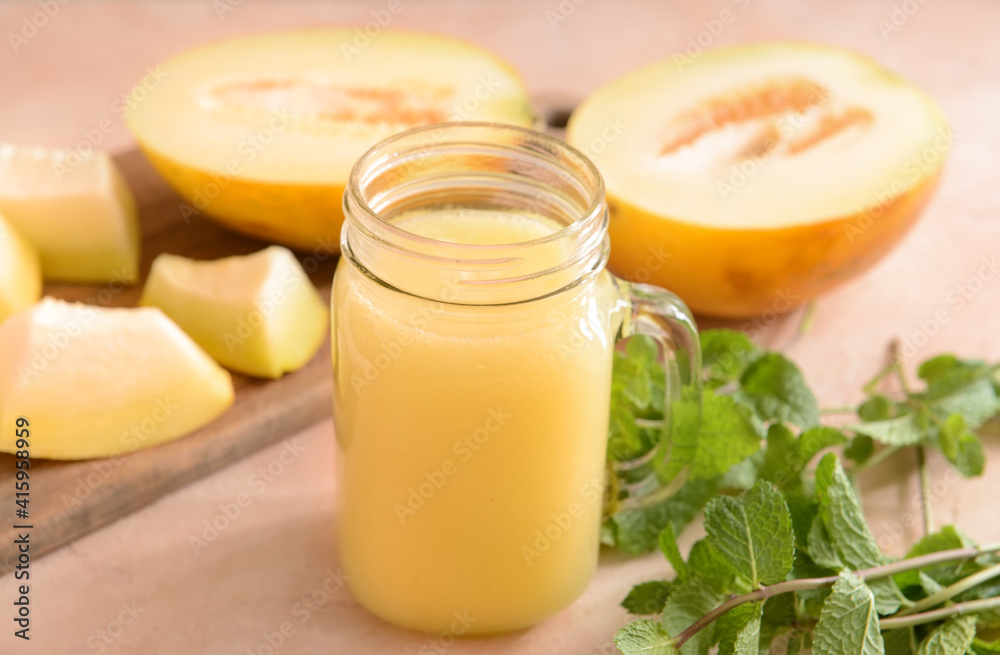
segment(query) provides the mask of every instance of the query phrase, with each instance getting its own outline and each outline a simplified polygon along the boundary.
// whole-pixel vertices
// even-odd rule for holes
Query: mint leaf
[[[884,564],[885,558],[869,528],[860,505],[855,497],[853,489],[836,455],[830,452],[821,461],[816,473],[815,485],[819,504],[819,512],[827,532],[843,563],[854,571]],[[879,613],[886,614],[893,612],[899,608],[902,596],[892,579],[883,579],[871,582],[870,586],[877,599]]]
[[[931,385],[945,377],[949,374],[956,370],[961,370],[969,368],[978,368],[974,365],[970,366],[952,354],[943,354],[931,358],[921,363],[917,370],[917,375],[926,382]]]
[[[682,582],[687,579],[688,575],[687,566],[679,550],[676,538],[675,530],[673,524],[668,524],[661,532],[659,538],[659,548],[673,568],[676,574],[677,579]]]
[[[816,472],[816,492],[819,502],[819,512],[827,531],[843,562],[852,569],[862,569],[884,564],[885,558],[869,528],[860,505],[855,497],[853,489],[835,453],[829,453],[823,457]]]
[[[868,422],[885,420],[893,417],[895,413],[895,405],[886,395],[879,393],[875,393],[859,406],[857,413],[862,420]]]
[[[943,420],[956,413],[961,414],[970,428],[976,429],[997,413],[999,405],[996,392],[991,381],[984,373],[969,381],[969,372],[963,371],[945,377],[931,385],[921,397],[934,414]]]
[[[666,581],[650,581],[634,586],[621,604],[629,613],[637,615],[648,615],[657,614],[663,611],[664,606],[672,588],[671,583]]]
[[[944,526],[937,532],[926,536],[913,545],[905,558],[909,559],[936,552],[975,546],[975,542],[962,532],[953,526]],[[953,563],[924,568],[922,571],[943,586],[948,586],[966,575],[970,574],[979,568],[975,563],[970,562],[960,567]],[[903,588],[920,586],[919,571],[906,571],[893,577],[898,585]]]
[[[762,608],[760,603],[747,603],[733,608],[716,621],[716,633],[719,643],[718,655],[758,655],[761,627]]]
[[[985,468],[985,454],[980,440],[973,432],[965,432],[959,437],[957,454],[955,458],[949,458],[950,462],[959,473],[965,477],[976,477],[982,474]]]
[[[972,644],[976,634],[976,616],[962,616],[947,621],[928,635],[920,645],[918,655],[965,655],[966,651]]]
[[[916,416],[911,412],[898,417],[880,421],[851,425],[847,427],[855,432],[867,436],[883,444],[891,446],[904,446],[916,444],[923,440],[924,436]]]
[[[764,652],[768,651],[770,645],[777,635],[787,632],[790,625],[797,623],[798,617],[795,606],[795,594],[780,594],[769,597],[764,603],[761,621],[759,649]]]
[[[823,426],[814,427],[804,431],[797,439],[787,427],[780,423],[774,423],[768,428],[765,460],[760,473],[761,478],[768,480],[783,488],[792,488],[801,484],[801,473],[816,454],[829,447],[845,443],[847,439],[845,435],[835,428]]]
[[[831,593],[824,603],[815,631],[814,652],[823,655],[882,655],[884,651],[884,643],[880,632],[874,597],[868,586],[857,577],[845,572],[834,585]]]
[[[985,455],[980,439],[975,433],[968,429],[965,419],[961,414],[956,413],[949,416],[944,422],[938,434],[938,440],[941,451],[958,472],[967,477],[974,477],[982,474],[985,467]]]
[[[614,639],[617,646],[623,655],[677,655],[678,649],[673,646],[671,638],[658,622],[650,620],[641,620],[627,624],[617,632]]]
[[[682,390],[681,398],[674,403],[669,416],[670,432],[665,434],[667,449],[655,462],[657,473],[662,483],[667,484],[691,465],[695,460],[701,437],[701,432],[704,426],[704,410],[705,400],[692,386],[685,386]]]
[[[706,389],[702,401],[702,418],[698,438],[697,449],[690,473],[690,479],[714,478],[727,472],[730,468],[758,450],[763,436],[763,429],[748,407],[727,396],[718,396]]]
[[[704,538],[695,542],[688,557],[687,566],[690,577],[696,577],[711,585],[715,590],[721,593],[731,589],[735,580],[736,572],[728,561],[712,544],[708,539]]]
[[[1000,653],[1000,638],[991,642],[977,638],[973,640],[972,649],[977,655],[989,655],[995,653]]]
[[[808,553],[815,563],[820,566],[837,570],[844,568],[843,564],[820,516],[816,516],[812,524],[808,537]]]
[[[886,655],[916,655],[919,645],[912,627],[897,629],[883,633],[883,637],[885,644],[885,651]]]
[[[799,454],[804,466],[823,450],[830,447],[845,444],[848,440],[845,434],[836,428],[825,426],[819,426],[804,430],[798,440]]]
[[[819,424],[820,414],[816,400],[797,366],[779,353],[766,353],[752,362],[740,378],[741,387],[737,395],[755,408],[762,420],[786,421],[804,428]]]
[[[784,580],[792,567],[794,556],[794,539],[791,527],[791,517],[783,497],[770,482],[760,482],[740,499],[722,496],[712,499],[705,508],[705,528],[712,545],[723,555],[736,570],[737,574],[743,578],[754,588]]]
[[[761,350],[743,332],[723,329],[703,330],[700,336],[702,355],[702,370],[707,379],[707,387],[713,388],[738,380],[748,365],[761,354]]]
[[[666,525],[671,524],[679,531],[699,514],[707,501],[716,494],[719,488],[718,479],[687,481],[673,497],[650,507],[624,511],[614,514],[610,519],[615,546],[627,554],[638,554],[647,552],[658,547],[660,533]]]
[[[875,453],[874,440],[869,436],[862,434],[857,434],[850,442],[850,444],[844,449],[843,454],[846,458],[850,459],[859,465],[864,464]]]
[[[709,584],[695,576],[687,581],[676,586],[667,601],[663,614],[663,626],[671,637],[675,637],[722,602],[722,596],[715,592]],[[714,625],[710,625],[696,634],[680,648],[682,655],[703,655],[714,642]]]

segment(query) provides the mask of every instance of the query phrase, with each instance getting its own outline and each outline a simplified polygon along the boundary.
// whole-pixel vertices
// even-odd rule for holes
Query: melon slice
[[[0,210],[21,234],[39,250],[44,278],[63,281],[98,283],[112,281],[129,283],[137,280],[139,271],[140,235],[134,199],[117,168],[106,153],[97,152],[82,158],[76,152],[0,144]]]
[[[328,308],[292,253],[283,247],[273,246],[256,253],[210,261],[196,261],[168,254],[159,255],[154,261],[140,304],[159,307],[220,363],[236,371],[260,377],[275,378],[301,367],[313,357],[324,341],[328,324]]]
[[[370,39],[358,28],[318,29],[239,37],[193,49],[158,66],[161,79],[127,115],[128,126],[150,160],[187,203],[179,208],[186,215],[202,212],[241,232],[306,249],[338,250],[342,195],[353,163],[372,145],[391,135],[416,126],[449,121],[472,120],[531,125],[532,117],[526,86],[518,74],[501,58],[473,44],[443,36],[387,30]]]
[[[946,119],[935,102],[920,89],[865,57],[835,47],[798,43],[770,43],[722,49],[707,53],[685,66],[671,58],[630,73],[594,93],[572,114],[567,139],[594,159],[605,178],[611,214],[611,269],[627,279],[657,283],[678,293],[698,313],[743,317],[769,311],[780,313],[867,269],[900,240],[933,190],[952,140]]]
[[[23,239],[15,229],[0,214],[0,323],[4,322],[7,318],[37,302],[41,295],[42,287],[42,277],[38,253],[33,246]]]
[[[231,377],[159,310],[153,308],[107,309],[46,298],[30,309],[15,315],[0,325],[0,452],[15,452],[15,422],[18,417],[28,418],[32,428],[31,457],[50,459],[83,459],[116,455],[160,444],[183,436],[210,422],[233,402],[234,392]]]

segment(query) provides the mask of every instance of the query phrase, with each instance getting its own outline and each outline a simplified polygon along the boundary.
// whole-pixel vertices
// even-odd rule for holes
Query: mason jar
[[[686,307],[667,290],[618,280],[606,270],[608,216],[602,179],[593,164],[579,151],[543,133],[497,124],[457,123],[415,129],[382,141],[357,161],[345,193],[341,259],[334,279],[332,325],[335,427],[339,449],[339,558],[359,603],[391,623],[432,633],[495,634],[530,626],[569,606],[584,590],[597,568],[604,493],[613,354],[619,339],[647,333],[661,343],[667,367],[667,415],[682,386],[697,382],[699,355],[696,327]]]

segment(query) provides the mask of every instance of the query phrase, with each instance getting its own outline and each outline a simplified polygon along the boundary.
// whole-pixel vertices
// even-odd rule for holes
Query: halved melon
[[[25,417],[31,424],[30,450],[32,457],[47,459],[81,459],[110,456],[160,444],[185,435],[214,419],[233,402],[234,392],[231,377],[159,310],[154,308],[112,309],[69,303],[47,298],[30,309],[15,315],[0,325],[0,452],[16,451],[15,419]]]
[[[328,308],[292,253],[281,246],[273,246],[256,253],[210,261],[197,261],[164,253],[154,260],[140,303],[144,305],[159,307],[220,363],[231,369],[254,376],[274,378],[298,369],[310,360],[323,342],[328,324]]]
[[[626,279],[656,283],[677,292],[697,313],[733,317],[784,311],[869,268],[900,240],[932,193],[952,141],[947,122],[937,104],[920,89],[863,56],[834,47],[800,43],[766,43],[707,52],[684,67],[668,59],[623,76],[592,95],[572,114],[567,140],[593,158],[605,178],[611,215],[611,270]]]
[[[127,115],[130,130],[155,166],[188,204],[179,207],[186,216],[201,211],[240,232],[302,248],[338,250],[342,196],[353,162],[366,150],[387,136],[417,126],[448,121],[475,120],[530,125],[532,118],[527,90],[520,76],[501,58],[479,47],[450,37],[386,30],[369,39],[359,28],[319,29],[240,37],[192,49],[158,66],[162,79]]]
[[[0,144],[0,211],[21,234],[39,250],[44,278],[70,282],[135,282],[139,274],[140,234],[134,199],[117,168],[106,152],[96,152],[82,158],[76,152]]]
[[[28,307],[39,300],[42,289],[42,277],[38,254],[34,247],[21,237],[17,231],[0,215],[0,323],[4,322],[8,317]]]

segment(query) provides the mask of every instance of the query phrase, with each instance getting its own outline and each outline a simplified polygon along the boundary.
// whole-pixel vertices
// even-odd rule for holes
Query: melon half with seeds
[[[530,125],[533,117],[524,81],[504,60],[481,48],[449,37],[389,30],[359,41],[357,29],[316,29],[235,38],[193,49],[161,64],[162,82],[129,112],[127,122],[134,136],[154,165],[186,202],[179,209],[186,215],[201,212],[239,231],[299,248],[337,250],[342,220],[341,198],[353,163],[376,142],[410,128],[439,122],[475,120]]]
[[[799,43],[772,43],[721,49],[702,55],[685,68],[668,59],[628,74],[594,93],[574,113],[568,127],[568,140],[593,158],[605,178],[611,214],[611,269],[628,280],[657,283],[678,293],[697,313],[733,317],[785,311],[869,268],[901,239],[931,195],[953,138],[938,104],[917,87],[863,56],[834,47]]]

